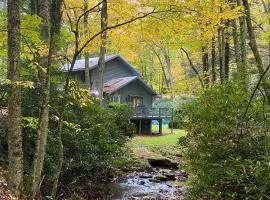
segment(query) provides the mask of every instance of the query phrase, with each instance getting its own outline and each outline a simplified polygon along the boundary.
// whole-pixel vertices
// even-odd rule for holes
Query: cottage
[[[159,132],[162,133],[162,119],[171,115],[171,114],[164,110],[152,110],[152,103],[154,98],[157,94],[143,79],[140,73],[123,58],[119,55],[113,55],[111,56],[106,56],[105,60],[104,79],[104,97],[114,102],[125,103],[129,104],[135,108],[135,114],[131,119],[137,127],[137,133],[152,133],[151,128],[152,120],[159,120],[160,124],[160,128]],[[72,74],[75,80],[76,80],[80,83],[82,87],[85,87],[84,83],[85,81],[85,59],[81,59],[76,61]],[[99,57],[89,58],[90,82],[92,90],[96,90],[97,86],[98,62]],[[65,70],[69,67],[66,65]]]

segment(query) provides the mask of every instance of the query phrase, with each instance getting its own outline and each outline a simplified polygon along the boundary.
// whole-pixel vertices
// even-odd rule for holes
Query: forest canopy
[[[183,155],[183,164],[189,171],[192,176],[186,198],[195,199],[269,199],[270,183],[269,155],[270,53],[270,5],[269,1],[245,0],[112,0],[0,0],[0,108],[2,113],[0,122],[6,126],[0,132],[0,166],[7,170],[7,180],[8,188],[16,198],[37,199],[48,195],[51,199],[69,198],[73,194],[87,191],[87,183],[113,176],[124,163],[123,158],[136,131],[131,119],[135,111],[130,105],[132,101],[121,104],[110,102],[105,94],[104,76],[107,56],[120,54],[140,72],[139,80],[158,93],[158,99],[153,106],[158,108],[171,102],[175,118],[171,117],[171,127],[175,124],[186,131],[187,135],[179,139],[177,146]],[[97,56],[96,88],[92,88],[91,73],[89,59]],[[84,60],[83,79],[77,80],[74,68],[79,59]],[[143,103],[138,97],[136,104]]]

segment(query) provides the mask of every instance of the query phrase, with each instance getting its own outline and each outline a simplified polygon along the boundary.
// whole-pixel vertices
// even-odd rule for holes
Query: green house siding
[[[110,61],[105,64],[104,75],[104,82],[110,81],[110,80],[123,77],[134,76],[134,74],[126,67],[125,67],[123,63],[116,60],[111,60],[113,61]],[[95,88],[97,83],[98,71],[98,69],[96,68],[90,71],[90,76],[91,76],[90,80],[92,83],[92,87]]]
[[[130,103],[130,100],[132,96],[136,96],[143,97],[143,105],[149,108],[153,107],[152,106],[152,97],[151,93],[148,92],[141,83],[137,80],[129,84],[117,91],[114,95],[120,95],[121,101],[121,103]]]

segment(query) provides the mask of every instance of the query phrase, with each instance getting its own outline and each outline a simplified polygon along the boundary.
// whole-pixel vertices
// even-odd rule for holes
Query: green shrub
[[[112,104],[107,108],[100,107],[100,105],[94,103],[81,107],[75,104],[70,106],[65,113],[65,125],[62,137],[64,148],[64,164],[61,175],[61,185],[70,189],[68,190],[76,190],[76,188],[87,188],[89,182],[100,180],[103,178],[112,176],[114,172],[113,160],[120,158],[125,148],[126,143],[133,134],[135,129],[132,123],[129,121],[132,111],[128,106]],[[47,174],[54,174],[55,158],[57,155],[57,141],[55,137],[56,133],[49,136],[48,147],[49,145],[46,161],[46,170]]]
[[[184,108],[185,113],[188,118],[186,125],[188,132],[186,139],[181,138],[181,141],[186,159],[186,164],[193,176],[190,189],[187,198],[192,199],[270,199],[270,158],[269,154],[270,150],[269,121],[269,107],[263,105],[263,102],[258,99],[252,103],[246,116],[244,116],[245,111],[248,104],[249,94],[237,84],[229,83],[224,86],[218,86],[208,90],[190,104]]]
[[[122,158],[123,151],[126,151],[126,142],[132,137],[135,132],[135,127],[129,120],[133,110],[127,105],[111,104],[106,108],[101,107],[94,99],[90,99],[92,103],[82,106],[79,104],[80,99],[68,96],[70,104],[66,107],[64,115],[64,124],[62,138],[64,149],[64,163],[61,174],[60,181],[60,190],[64,190],[68,194],[72,195],[72,191],[77,191],[89,187],[89,183],[113,175],[115,170],[113,161]],[[25,179],[27,183],[27,177],[30,172],[35,149],[35,145],[37,122],[39,112],[38,109],[38,89],[25,89],[21,92],[23,96],[22,101],[22,111],[23,117],[22,124],[23,142]],[[61,91],[56,90],[52,90],[51,107],[48,139],[44,165],[44,179],[42,188],[42,194],[46,195],[50,195],[50,191],[52,180],[56,170],[58,159],[59,144],[57,139],[58,123],[57,119],[60,107],[63,102]],[[3,129],[0,133],[0,165],[7,164],[7,140],[6,133]]]
[[[178,120],[173,120],[173,122],[171,121],[169,121],[168,125],[168,129],[169,128],[179,129],[182,128],[181,122],[180,124]]]

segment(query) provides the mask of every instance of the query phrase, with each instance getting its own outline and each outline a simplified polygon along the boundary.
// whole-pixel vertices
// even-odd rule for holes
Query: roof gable
[[[131,76],[133,77],[126,77],[114,79],[109,81],[104,84],[104,92],[109,93],[107,94],[112,94],[118,91],[122,88],[126,86],[135,81],[138,81],[141,85],[141,86],[145,88],[145,90],[152,94],[153,95],[157,95],[157,93],[144,81],[140,78],[136,76]]]
[[[107,63],[111,61],[115,60],[119,62],[120,62],[132,72],[134,76],[141,76],[141,74],[130,64],[121,56],[119,55],[110,55],[105,57],[105,63]],[[76,60],[73,70],[74,72],[78,71],[82,71],[85,70],[85,59],[79,59],[81,60]],[[98,63],[99,57],[92,57],[94,58],[89,58],[89,69],[91,70],[98,67]],[[66,63],[63,67],[63,71],[68,71],[70,66],[67,64]]]

